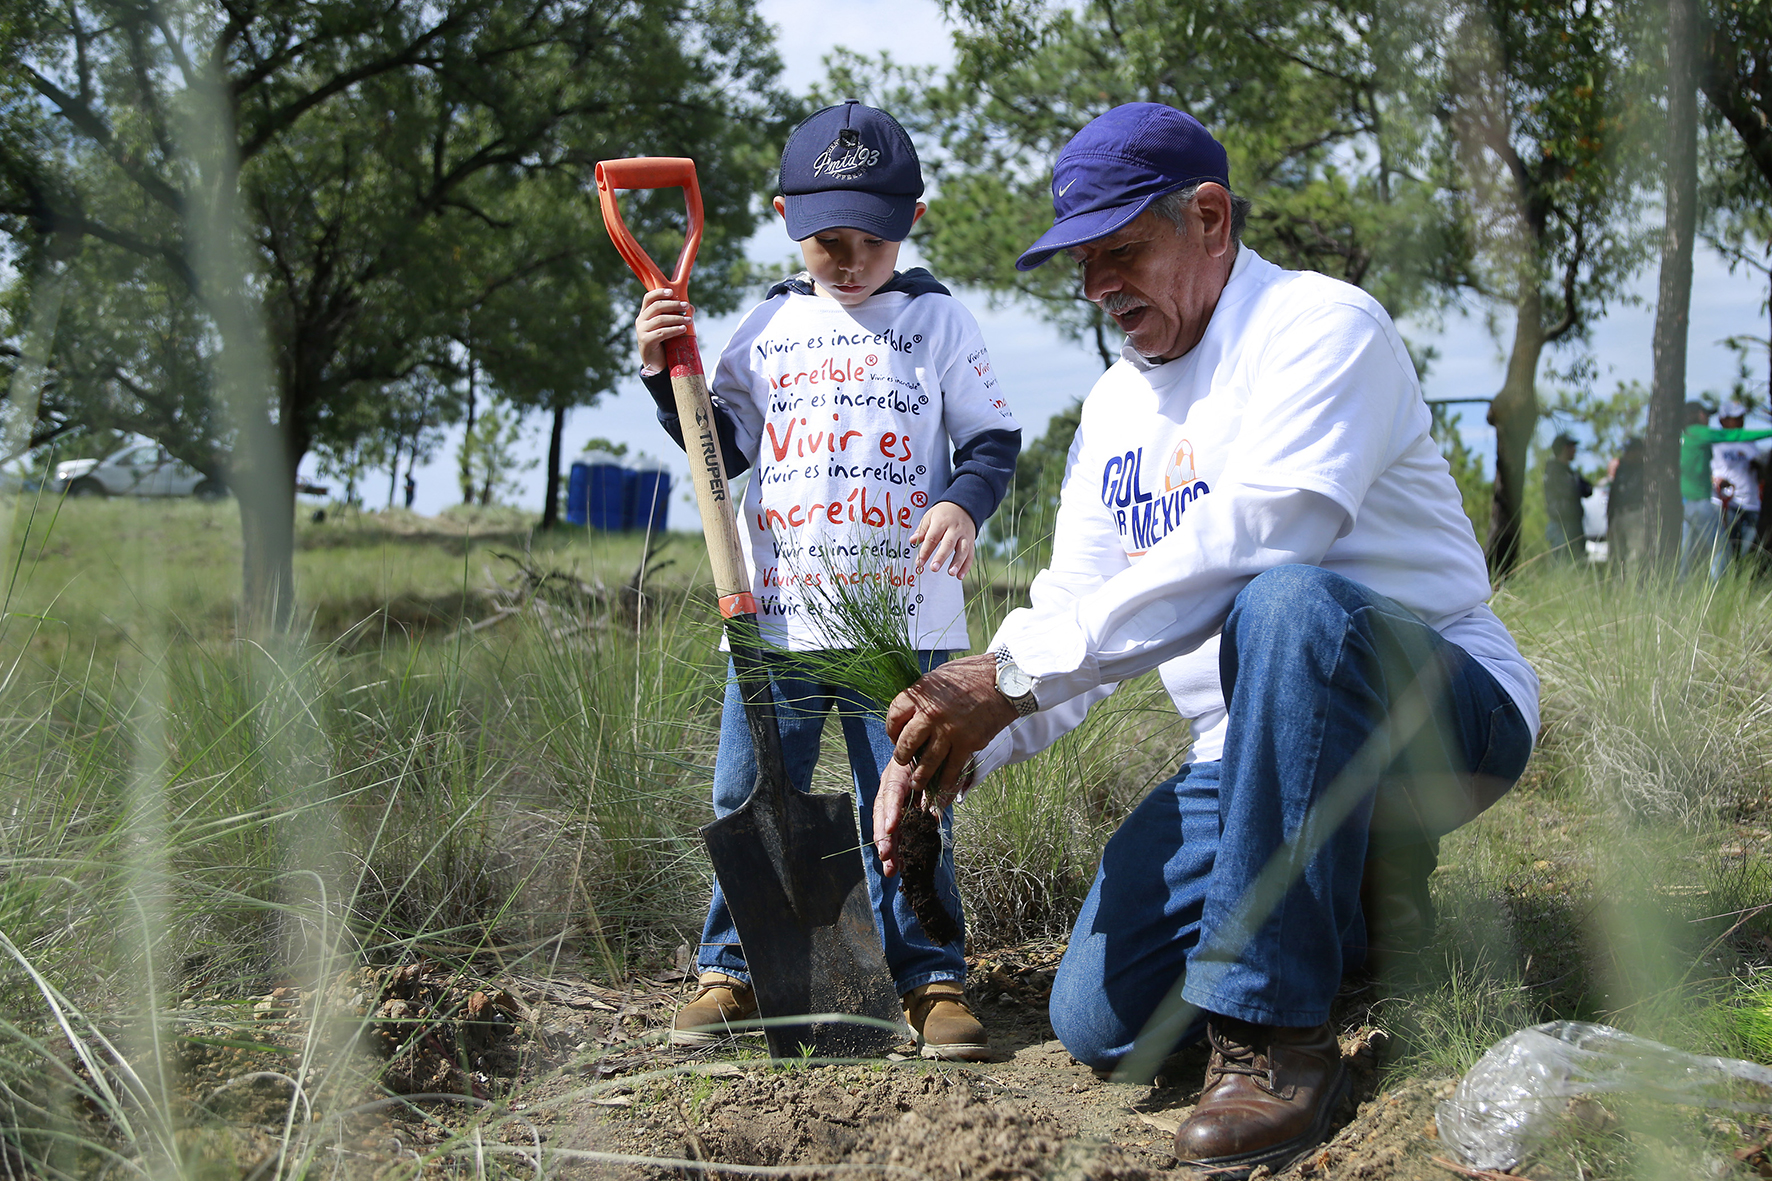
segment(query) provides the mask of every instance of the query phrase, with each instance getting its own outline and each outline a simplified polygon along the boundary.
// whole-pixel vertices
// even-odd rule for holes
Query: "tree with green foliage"
[[[1742,163],[1758,173],[1765,187],[1772,190],[1772,5],[1765,0],[1710,0],[1697,14],[1700,25],[1696,31],[1697,83],[1708,101],[1739,137]]]
[[[944,276],[1024,301],[1070,334],[1093,339],[1105,365],[1118,353],[1111,323],[1082,298],[1075,268],[1062,258],[1026,274],[1013,270],[1015,257],[1051,223],[1050,168],[1060,148],[1090,119],[1123,102],[1156,100],[1187,110],[1213,130],[1229,152],[1233,186],[1257,202],[1244,238],[1255,250],[1284,266],[1321,270],[1372,290],[1397,315],[1432,299],[1464,267],[1455,200],[1419,178],[1438,172],[1445,148],[1416,84],[1434,18],[1429,5],[1324,6],[1289,0],[1278,3],[1128,3],[1094,0],[1076,6],[995,0],[951,0],[958,60],[945,82],[928,96],[926,121],[943,146],[934,168],[942,196],[921,224],[918,242]]]
[[[1459,144],[1460,186],[1469,195],[1473,290],[1514,311],[1514,327],[1504,382],[1488,413],[1497,435],[1496,471],[1487,551],[1492,571],[1506,575],[1519,561],[1529,449],[1540,415],[1538,371],[1546,347],[1577,342],[1643,262],[1647,242],[1639,228],[1641,135],[1633,123],[1628,31],[1616,6],[1579,0],[1473,0],[1459,8],[1445,45],[1440,119]]]
[[[600,158],[644,154],[696,155],[707,209],[703,274],[735,273],[758,210],[753,196],[788,104],[772,86],[780,65],[749,0],[454,0],[438,5],[406,0],[200,0],[178,8],[110,0],[20,0],[0,23],[0,227],[14,240],[23,277],[9,306],[25,309],[52,240],[83,241],[53,359],[55,399],[92,421],[129,425],[235,489],[241,509],[248,616],[281,627],[293,608],[293,494],[295,465],[315,445],[349,451],[358,432],[387,417],[365,410],[409,390],[417,372],[456,381],[460,356],[473,355],[486,383],[517,404],[590,401],[629,368],[626,322],[638,297],[589,200],[589,169]],[[636,208],[629,220],[649,240],[681,235],[681,205]],[[738,294],[714,280],[697,302],[714,311]]]
[[[517,475],[536,466],[536,460],[522,461],[517,454],[522,438],[522,415],[516,408],[494,402],[478,416],[474,425],[464,436],[461,446],[462,466],[472,484],[475,502],[481,507],[502,503],[517,490]]]
[[[1506,572],[1517,561],[1526,453],[1538,416],[1536,374],[1545,347],[1577,340],[1643,260],[1632,138],[1619,78],[1629,54],[1616,8],[1589,4],[1473,0],[1460,5],[1263,3],[1202,6],[1092,0],[1074,7],[1030,0],[950,0],[960,60],[927,105],[929,126],[941,132],[940,199],[922,224],[919,243],[943,274],[1031,304],[1073,335],[1093,338],[1105,364],[1113,360],[1108,324],[1081,296],[1075,269],[1060,259],[1026,275],[1013,271],[1014,258],[1050,223],[1049,166],[1061,147],[1085,122],[1120,102],[1157,100],[1191,111],[1226,144],[1236,189],[1256,201],[1245,240],[1283,266],[1319,270],[1370,289],[1397,318],[1470,293],[1514,309],[1516,325],[1507,381],[1492,405],[1500,443],[1487,548],[1494,568]]]
[[[1728,136],[1709,136],[1706,143],[1718,149],[1712,162],[1702,203],[1707,217],[1701,231],[1708,244],[1726,259],[1732,273],[1738,270],[1757,271],[1769,280],[1764,310],[1772,317],[1772,4],[1764,0],[1713,0],[1699,12],[1703,22],[1698,40],[1697,83],[1705,96],[1710,119],[1728,129]],[[1771,324],[1762,343],[1768,360],[1767,385],[1772,392],[1772,328]]]

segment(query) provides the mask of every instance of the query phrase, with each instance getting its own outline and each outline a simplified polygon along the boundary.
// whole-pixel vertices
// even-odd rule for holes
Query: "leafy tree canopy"
[[[700,304],[716,311],[737,294],[714,277],[742,268],[741,245],[759,213],[754,193],[790,104],[772,86],[780,66],[749,0],[194,0],[179,6],[116,0],[20,0],[0,22],[0,226],[15,242],[24,278],[8,295],[15,336],[38,286],[54,273],[50,244],[73,239],[86,247],[64,270],[70,290],[44,409],[47,424],[71,420],[136,429],[238,488],[266,479],[280,487],[278,504],[241,499],[250,599],[256,562],[265,592],[289,598],[288,529],[295,463],[315,444],[346,452],[362,432],[401,420],[393,404],[421,370],[452,381],[471,355],[498,392],[516,405],[593,399],[626,367],[627,321],[637,293],[601,229],[588,176],[596,159],[640,154],[697,156],[708,216]],[[216,361],[257,348],[265,355],[256,391],[224,416],[215,393]],[[638,208],[631,219],[651,241],[681,235],[681,201]],[[237,230],[245,274],[221,279],[212,262]],[[242,447],[255,421],[280,439],[280,456]],[[262,347],[235,326],[262,324]]]
[[[1187,110],[1207,125],[1228,149],[1233,187],[1257,201],[1245,238],[1257,251],[1283,265],[1317,269],[1369,288],[1398,314],[1432,301],[1466,267],[1456,201],[1430,182],[1446,153],[1417,80],[1431,68],[1433,10],[1425,5],[1316,4],[1285,0],[1225,5],[1159,0],[1094,0],[1075,6],[1013,0],[949,0],[946,12],[958,24],[956,69],[928,99],[926,119],[944,147],[937,170],[942,200],[933,205],[920,242],[944,275],[1031,302],[1072,333],[1094,338],[1106,362],[1113,328],[1081,299],[1074,267],[1062,259],[1025,274],[1014,271],[1014,258],[1050,224],[1050,167],[1060,148],[1088,121],[1121,102],[1159,101]]]

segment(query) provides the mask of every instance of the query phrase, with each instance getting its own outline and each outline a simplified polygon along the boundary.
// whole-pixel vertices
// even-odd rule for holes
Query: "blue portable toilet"
[[[585,523],[590,528],[608,531],[620,531],[624,526],[626,473],[614,456],[604,452],[592,452],[586,454],[583,464],[586,469],[586,497]]]
[[[568,524],[582,526],[587,524],[590,469],[588,464],[575,460],[570,466],[569,473],[565,518]]]
[[[654,460],[641,458],[635,468],[626,472],[625,525],[628,530],[662,532],[667,528],[671,478],[663,465]]]

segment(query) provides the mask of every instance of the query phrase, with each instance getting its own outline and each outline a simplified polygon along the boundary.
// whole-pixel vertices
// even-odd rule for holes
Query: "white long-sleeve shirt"
[[[1489,607],[1487,568],[1448,467],[1429,433],[1430,418],[1408,352],[1383,308],[1362,290],[1315,273],[1283,271],[1243,246],[1201,342],[1176,361],[1152,365],[1127,349],[1087,398],[1067,463],[1050,567],[1034,578],[1029,606],[1011,613],[992,641],[1038,681],[1039,712],[1009,728],[981,753],[981,772],[1032,755],[1071,728],[1117,683],[1154,668],[1195,733],[1190,760],[1215,760],[1222,750],[1225,709],[1218,673],[1218,637],[1236,594],[1259,572],[1298,562],[1336,571],[1408,608],[1495,674],[1536,732],[1538,681]]]

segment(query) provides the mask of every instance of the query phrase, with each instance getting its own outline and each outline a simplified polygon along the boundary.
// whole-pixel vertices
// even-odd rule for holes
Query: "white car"
[[[81,459],[66,461],[56,465],[55,490],[71,496],[195,496],[205,499],[219,499],[227,494],[224,486],[174,458],[156,443],[134,444],[101,460]]]

